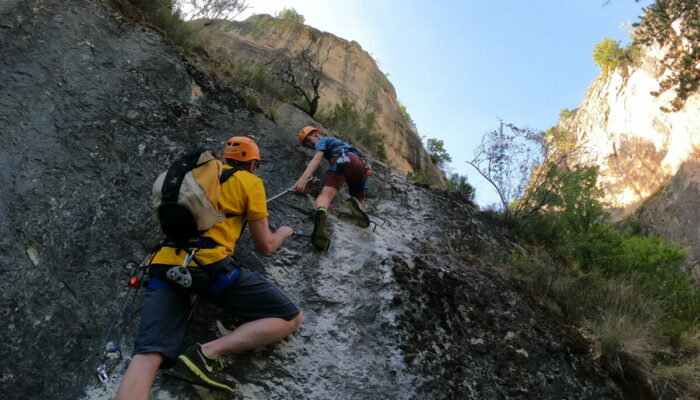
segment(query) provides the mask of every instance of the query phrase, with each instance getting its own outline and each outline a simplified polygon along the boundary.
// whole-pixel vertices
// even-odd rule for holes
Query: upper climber
[[[362,156],[360,152],[347,143],[339,139],[323,135],[318,128],[311,126],[306,126],[299,131],[298,136],[299,143],[303,146],[316,151],[312,159],[299,179],[295,183],[295,191],[302,193],[309,179],[325,157],[330,164],[323,177],[323,187],[315,202],[314,227],[312,234],[312,244],[321,249],[326,249],[329,243],[326,229],[328,207],[344,183],[347,182],[350,196],[346,203],[353,215],[355,223],[359,226],[365,228],[369,226],[369,219],[363,208],[365,201],[365,192],[368,187],[367,179],[371,172],[370,166]]]

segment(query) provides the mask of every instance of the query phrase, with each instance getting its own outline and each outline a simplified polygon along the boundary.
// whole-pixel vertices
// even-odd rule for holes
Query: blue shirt
[[[351,146],[345,142],[336,138],[330,137],[321,137],[315,144],[315,151],[324,151],[324,159],[329,160],[332,158],[341,156],[343,153],[343,151],[347,152]]]

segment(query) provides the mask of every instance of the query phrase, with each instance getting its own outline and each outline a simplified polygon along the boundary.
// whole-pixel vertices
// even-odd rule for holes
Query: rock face
[[[700,161],[695,153],[682,164],[677,173],[671,178],[670,182],[645,201],[636,211],[634,220],[647,233],[656,234],[670,241],[680,244],[688,249],[688,255],[685,263],[687,271],[692,274],[696,282],[700,282],[700,231],[697,222],[698,214],[697,207],[700,196]]]
[[[623,215],[628,214],[675,175],[681,165],[700,143],[700,94],[689,97],[683,109],[677,112],[662,111],[663,106],[670,109],[669,103],[675,96],[672,89],[656,97],[649,93],[659,90],[659,81],[671,72],[660,63],[666,50],[655,45],[644,49],[639,61],[634,66],[618,68],[606,76],[602,75],[595,80],[586,94],[580,107],[561,123],[560,127],[569,131],[584,148],[583,162],[598,165],[600,169],[601,184],[606,196],[606,200]]]
[[[226,48],[234,59],[249,61],[256,65],[263,65],[279,55],[280,48],[294,53],[306,49],[323,60],[320,110],[331,108],[346,97],[359,107],[376,113],[376,129],[384,135],[388,164],[405,173],[413,173],[425,175],[431,183],[444,181],[443,173],[432,163],[417,134],[412,131],[401,112],[394,87],[380,70],[373,58],[354,41],[349,42],[334,35],[305,25],[292,23],[265,15],[256,15],[243,22],[227,21],[208,21],[201,31]]]
[[[251,135],[271,161],[259,170],[270,195],[283,191],[296,179],[310,155],[292,144],[295,137],[262,115],[239,108],[238,100],[180,57],[157,36],[137,28],[102,3],[73,0],[13,1],[0,5],[0,42],[3,53],[0,69],[0,275],[3,339],[0,343],[0,388],[5,399],[112,399],[131,350],[135,320],[126,329],[121,345],[126,359],[110,364],[108,385],[99,384],[95,371],[102,354],[103,336],[123,295],[131,264],[143,259],[160,234],[149,204],[151,183],[180,151],[198,144],[218,148],[233,134]],[[226,372],[238,382],[238,398],[375,399],[491,399],[621,399],[620,394],[568,331],[505,280],[481,265],[480,256],[507,259],[510,245],[499,230],[484,223],[474,209],[412,184],[398,171],[378,165],[368,208],[389,222],[373,231],[360,229],[336,213],[344,209],[341,200],[332,205],[330,251],[319,254],[302,238],[292,238],[276,253],[263,258],[252,251],[249,235],[242,236],[236,251],[243,264],[270,277],[304,308],[306,319],[299,332],[273,347],[229,357]],[[290,225],[300,232],[310,232],[311,198],[287,194],[269,204],[271,226]],[[208,340],[234,328],[236,322],[204,303],[197,308],[186,343]],[[160,376],[153,388],[154,399],[224,399],[223,394]],[[134,309],[138,310],[143,296],[139,294]]]
[[[690,96],[681,110],[676,112],[662,110],[671,109],[670,102],[675,96],[672,89],[654,97],[651,93],[659,91],[659,82],[671,72],[661,64],[666,50],[655,45],[644,48],[641,58],[634,66],[620,67],[607,76],[600,75],[590,87],[580,107],[559,123],[558,128],[570,132],[584,150],[580,161],[599,166],[601,186],[604,190],[606,200],[613,208],[615,219],[632,216],[644,231],[689,248],[686,266],[700,283],[700,234],[697,227],[698,163],[697,149],[700,141],[700,93]]]

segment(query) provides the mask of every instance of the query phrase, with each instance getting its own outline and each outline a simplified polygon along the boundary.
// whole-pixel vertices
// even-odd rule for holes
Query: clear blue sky
[[[637,21],[642,9],[654,1],[614,0],[604,6],[605,0],[478,1],[456,0],[430,2],[413,0],[401,1],[374,0],[332,1],[324,0],[248,0],[251,7],[242,17],[255,13],[273,14],[283,8],[293,8],[305,17],[306,24],[358,43],[376,59],[395,87],[399,100],[406,105],[421,135],[441,139],[452,158],[452,171],[468,176],[470,182],[477,187],[477,202],[483,206],[497,201],[495,194],[464,161],[470,159],[484,132],[497,127],[499,118],[517,125],[544,130],[556,124],[560,109],[578,107],[589,85],[600,71],[591,58],[593,46],[607,36],[628,44],[630,33],[621,26]]]

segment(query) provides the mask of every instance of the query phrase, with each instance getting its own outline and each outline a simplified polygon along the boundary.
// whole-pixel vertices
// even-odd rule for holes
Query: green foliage
[[[469,183],[466,176],[455,173],[452,173],[448,178],[445,183],[445,191],[451,194],[456,195],[466,202],[472,203],[474,202],[475,192],[476,189]]]
[[[408,125],[409,127],[412,131],[417,133],[417,128],[412,118],[408,112],[406,106],[403,104],[399,102],[399,107],[402,115],[405,121]]]
[[[567,108],[564,108],[560,110],[559,114],[559,118],[561,119],[565,119],[569,117],[571,115],[572,111]]]
[[[595,45],[592,59],[598,64],[601,69],[603,74],[606,75],[617,67],[620,63],[621,59],[625,56],[625,52],[623,48],[621,48],[619,42],[606,37],[602,41]]]
[[[644,9],[644,14],[639,24],[633,24],[637,28],[634,33],[635,45],[648,45],[657,43],[669,49],[661,63],[670,68],[671,73],[660,82],[660,91],[657,95],[667,90],[673,89],[677,97],[671,101],[672,110],[677,111],[683,107],[687,98],[698,91],[700,84],[700,69],[696,67],[700,60],[700,0],[659,0]],[[680,36],[672,25],[678,24]],[[668,111],[665,107],[661,109]]]
[[[692,280],[681,271],[681,265],[686,253],[676,245],[667,243],[658,237],[633,235],[628,232],[618,232],[611,223],[602,203],[598,200],[602,194],[597,187],[597,169],[590,167],[572,167],[565,169],[550,165],[548,170],[549,178],[554,184],[532,195],[539,207],[531,218],[521,220],[514,232],[519,236],[546,246],[555,254],[580,267],[582,272],[606,279],[627,281],[657,300],[660,306],[662,326],[666,334],[675,337],[700,326],[700,294],[693,289]]]
[[[379,93],[381,89],[385,82],[386,78],[381,74],[375,74],[369,81],[367,87],[365,87],[361,102],[364,103],[363,108],[364,111],[376,111],[378,107],[379,97]]]
[[[419,174],[408,173],[408,177],[413,180],[418,184],[421,185],[428,186],[429,184],[427,177],[425,175],[418,173]]]
[[[158,27],[166,39],[188,52],[193,52],[196,48],[200,46],[201,41],[195,28],[185,22],[180,13],[176,8],[176,2],[173,0],[109,0],[111,5],[125,17],[140,23],[146,22],[154,26]]]
[[[225,85],[233,88],[237,93],[242,91],[238,89],[252,89],[257,92],[268,95],[278,100],[285,102],[291,102],[296,99],[297,95],[292,88],[275,78],[262,61],[257,61],[237,60],[230,54],[230,50],[224,47],[219,46],[215,47],[208,47],[207,51],[209,55],[209,62],[203,66],[206,71],[217,77],[217,79]]]
[[[439,139],[433,138],[429,138],[426,142],[426,150],[431,159],[432,163],[441,168],[445,168],[452,160],[451,156],[447,152],[444,147],[444,141]]]
[[[277,18],[297,24],[302,24],[305,22],[305,18],[293,8],[283,8],[283,10],[279,12],[276,16]]]
[[[619,253],[609,254],[610,258],[606,263],[595,263],[595,271],[606,277],[621,277],[632,280],[660,301],[663,312],[661,316],[664,327],[670,334],[677,336],[696,327],[700,321],[700,296],[694,288],[692,278],[681,273],[681,265],[687,253],[676,245],[667,243],[657,237],[651,236],[647,237],[620,235]]]
[[[351,138],[351,140],[369,150],[377,157],[383,160],[387,158],[383,140],[383,135],[374,128],[376,116],[374,112],[361,113],[353,102],[347,98],[342,98],[340,103],[336,104],[327,112],[322,111],[317,114],[317,120],[327,126]]]
[[[574,133],[565,129],[557,127],[553,127],[544,132],[545,141],[549,150],[553,150],[559,152],[566,152],[574,149],[577,143],[576,137]]]

